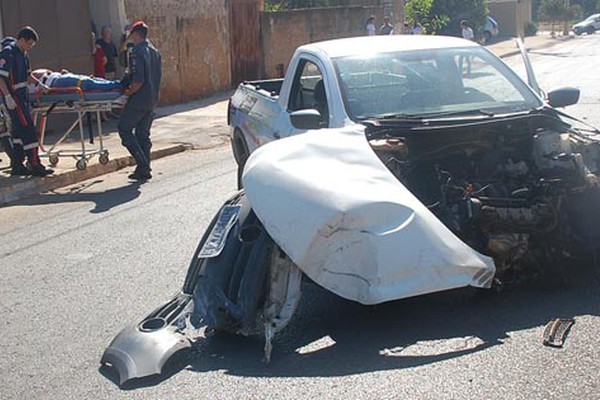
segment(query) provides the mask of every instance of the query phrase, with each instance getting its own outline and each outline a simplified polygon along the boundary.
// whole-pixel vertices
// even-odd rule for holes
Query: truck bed
[[[271,96],[279,96],[280,92],[283,82],[283,77],[278,79],[261,80],[251,81],[246,81],[242,84],[246,86],[251,86],[254,90],[258,91],[262,91]]]

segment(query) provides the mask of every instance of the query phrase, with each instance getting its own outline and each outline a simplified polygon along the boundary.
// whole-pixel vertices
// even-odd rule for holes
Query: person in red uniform
[[[54,172],[41,164],[38,154],[38,135],[31,116],[28,98],[27,87],[30,71],[28,52],[32,50],[39,38],[35,30],[29,26],[21,28],[15,41],[9,41],[0,52],[0,91],[3,97],[4,104],[8,110],[12,122],[13,148],[13,159],[11,159],[11,175],[30,175],[43,177]],[[25,157],[26,155],[30,168],[24,166]]]
[[[107,58],[102,47],[96,44],[94,54],[94,76],[100,78],[106,78],[105,65],[107,61]]]

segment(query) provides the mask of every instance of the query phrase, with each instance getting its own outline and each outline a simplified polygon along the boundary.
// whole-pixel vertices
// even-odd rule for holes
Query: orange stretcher
[[[83,171],[87,166],[88,161],[95,155],[99,155],[99,162],[106,165],[109,160],[109,152],[104,146],[101,113],[111,111],[115,108],[123,108],[123,92],[119,90],[105,91],[84,91],[77,87],[53,88],[47,90],[37,90],[31,100],[32,116],[39,133],[39,140],[40,156],[48,157],[50,165],[54,166],[58,163],[61,156],[68,156],[76,159],[76,168]],[[44,145],[47,120],[51,114],[76,114],[76,119],[60,138],[47,149]],[[78,126],[80,148],[75,150],[58,150],[57,147],[62,144]],[[96,115],[99,146],[88,150],[84,130],[84,118],[87,118],[89,143],[94,145],[94,140],[91,121],[91,115]]]

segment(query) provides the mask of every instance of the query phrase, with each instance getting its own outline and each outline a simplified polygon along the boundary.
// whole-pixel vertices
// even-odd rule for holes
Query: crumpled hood
[[[304,273],[323,287],[343,297],[365,304],[372,304],[470,285],[489,288],[495,272],[493,260],[475,251],[464,243],[449,230],[405,187],[386,168],[368,144],[362,126],[323,131],[314,131],[270,143],[260,148],[248,159],[243,176],[243,183],[252,207],[268,232]]]

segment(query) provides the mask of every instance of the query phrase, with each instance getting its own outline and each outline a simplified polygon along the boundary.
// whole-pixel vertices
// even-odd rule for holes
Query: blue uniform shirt
[[[162,74],[161,67],[161,56],[157,49],[146,40],[134,46],[132,50],[131,61],[131,77],[133,82],[137,82],[142,84],[141,88],[131,96],[127,103],[128,107],[148,111],[153,110],[158,103],[159,97],[159,92]]]
[[[25,104],[27,95],[27,83],[30,72],[30,65],[28,56],[16,46],[16,41],[9,41],[3,48],[0,54],[0,76],[4,79],[11,94],[20,100]]]

